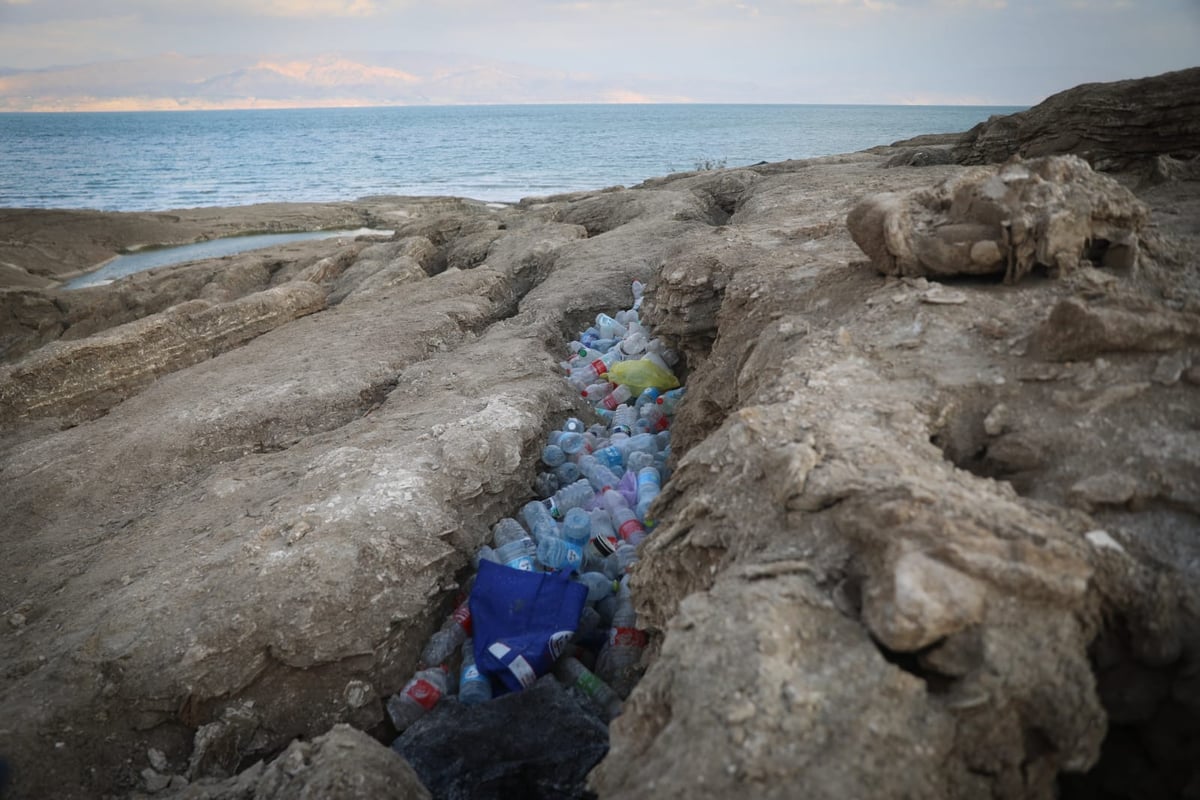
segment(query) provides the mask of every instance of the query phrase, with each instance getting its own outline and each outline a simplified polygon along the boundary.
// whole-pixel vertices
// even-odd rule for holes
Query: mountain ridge
[[[550,103],[687,102],[693,99],[670,80],[631,76],[608,77],[465,56],[405,52],[375,53],[332,51],[307,55],[234,55],[190,56],[168,53],[145,58],[28,70],[0,68],[0,111],[74,111],[275,108],[295,107]],[[743,96],[749,88],[730,84],[719,88],[731,97]]]

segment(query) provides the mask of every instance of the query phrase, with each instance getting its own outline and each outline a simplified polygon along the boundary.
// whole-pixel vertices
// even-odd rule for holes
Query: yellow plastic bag
[[[607,379],[614,383],[626,385],[636,398],[645,388],[653,387],[661,391],[665,391],[679,387],[679,381],[673,373],[646,359],[617,362],[608,369]]]

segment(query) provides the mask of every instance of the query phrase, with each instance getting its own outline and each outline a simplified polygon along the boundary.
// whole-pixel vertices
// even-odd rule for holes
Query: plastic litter
[[[647,388],[653,388],[664,391],[674,389],[680,385],[674,373],[651,360],[643,358],[638,360],[622,361],[610,366],[608,372],[610,381],[627,386],[634,396],[640,394]]]
[[[481,673],[497,679],[509,690],[516,691],[531,686],[537,678],[548,673],[569,644],[578,627],[580,615],[588,594],[587,587],[571,581],[565,572],[536,573],[512,569],[488,562],[481,562],[479,574],[470,597],[474,636],[474,653],[477,667]]]
[[[560,362],[569,383],[576,388],[595,414],[591,423],[572,416],[547,436],[534,485],[537,498],[526,502],[515,515],[495,522],[491,544],[484,544],[471,560],[477,572],[469,593],[428,642],[420,657],[421,670],[386,705],[395,728],[401,732],[452,692],[452,677],[458,676],[457,698],[465,707],[487,703],[491,698],[530,687],[538,678],[552,673],[578,700],[607,722],[620,713],[621,701],[635,685],[647,637],[638,627],[627,578],[638,562],[638,544],[654,531],[649,512],[670,476],[670,425],[686,393],[672,369],[679,357],[641,323],[639,312],[645,287],[635,281],[632,308],[601,315],[569,345],[568,358]]]

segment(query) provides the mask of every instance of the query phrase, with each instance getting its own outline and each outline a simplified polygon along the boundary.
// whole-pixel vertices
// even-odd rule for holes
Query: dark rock
[[[191,784],[172,796],[177,800],[325,800],[351,800],[355,798],[387,798],[391,800],[427,800],[430,796],[411,767],[366,734],[347,725],[336,725],[327,733],[308,742],[295,740],[277,757],[269,763],[258,762],[234,777],[219,781],[203,780]]]
[[[998,163],[1018,154],[1025,158],[1057,154],[1075,154],[1087,159],[1096,169],[1117,170],[1128,168],[1160,155],[1189,160],[1200,153],[1200,67],[1135,80],[1085,84],[1054,95],[1031,109],[1011,115],[993,117],[971,129],[953,149],[954,162],[966,165]]]
[[[396,739],[392,748],[405,757],[434,796],[442,800],[476,800],[514,798],[570,798],[591,796],[584,786],[586,775],[608,750],[608,729],[579,705],[555,679],[545,677],[531,689],[473,707],[445,701]]]

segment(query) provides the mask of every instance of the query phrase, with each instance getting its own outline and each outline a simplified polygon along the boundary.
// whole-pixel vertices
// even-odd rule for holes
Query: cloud
[[[362,17],[375,15],[382,9],[375,0],[240,0],[237,2],[229,2],[218,4],[229,9],[231,13],[241,12],[266,16],[308,18],[348,17]]]

